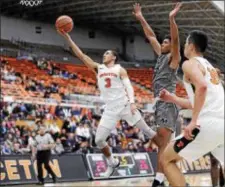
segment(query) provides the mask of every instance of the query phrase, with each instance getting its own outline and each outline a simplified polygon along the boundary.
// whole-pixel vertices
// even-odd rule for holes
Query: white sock
[[[163,173],[157,172],[156,175],[155,179],[159,181],[161,184],[164,180],[165,176]]]
[[[110,166],[114,165],[114,161],[115,163],[113,156],[111,154],[111,156],[107,158],[108,165],[112,165]]]

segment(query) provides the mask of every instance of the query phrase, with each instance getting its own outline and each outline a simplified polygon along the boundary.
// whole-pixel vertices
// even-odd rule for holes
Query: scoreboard
[[[114,157],[119,159],[120,161],[120,167],[115,170],[113,174],[110,178],[118,178],[131,177],[146,176],[150,176],[154,175],[154,171],[148,154],[146,153],[132,153],[134,154],[128,153],[124,153],[126,154],[113,154]],[[101,154],[88,154],[86,155],[89,169],[91,173],[92,178],[95,179],[105,179],[104,174],[106,171],[107,167],[107,163],[105,157]]]

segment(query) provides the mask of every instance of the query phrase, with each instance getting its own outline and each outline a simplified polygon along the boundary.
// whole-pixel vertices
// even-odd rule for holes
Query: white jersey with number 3
[[[118,64],[117,64],[112,67],[108,68],[106,65],[102,64],[98,66],[98,73],[97,77],[98,81],[98,86],[100,90],[101,97],[105,104],[110,105],[116,104],[117,102],[122,101],[126,102],[128,99],[126,91],[122,81],[120,77],[120,72],[121,66]]]
[[[207,88],[206,99],[202,109],[200,113],[199,118],[209,117],[224,118],[224,89],[220,81],[219,77],[215,68],[209,63],[207,59],[200,57],[195,57],[194,59],[196,60],[204,67],[205,71],[205,75],[204,77],[207,84]],[[191,86],[191,85],[186,82],[184,82],[189,98],[191,101],[193,106],[194,102],[194,92]]]

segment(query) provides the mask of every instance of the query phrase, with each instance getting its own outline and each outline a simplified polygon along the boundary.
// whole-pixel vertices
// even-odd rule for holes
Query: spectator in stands
[[[34,145],[35,141],[36,132],[34,131],[32,132],[28,132],[28,146],[31,148],[32,145]]]
[[[57,138],[56,140],[56,144],[54,149],[52,151],[53,154],[61,154],[65,151],[60,139],[61,138]]]
[[[42,60],[38,60],[38,68],[43,69],[41,70],[47,69],[48,64],[46,60],[45,59],[45,58],[40,59]]]
[[[89,126],[86,122],[86,124],[84,124],[83,133],[83,135],[86,139],[88,142],[91,138],[91,135]]]
[[[3,145],[1,145],[1,154],[4,155],[11,155],[12,153],[12,151],[9,145],[8,145],[5,141]]]
[[[41,119],[37,119],[35,123],[36,125],[35,129],[37,132],[38,128],[39,130],[41,126],[44,126],[44,123],[42,117]]]
[[[50,98],[51,92],[51,88],[50,87],[46,87],[44,93],[44,98]]]
[[[11,67],[6,65],[5,66],[4,65],[2,69],[1,67],[1,71],[2,79],[8,81],[13,81],[11,82],[16,81],[17,77],[15,76],[15,72],[13,68],[9,68]]]
[[[46,68],[49,75],[53,75],[53,68],[51,62],[52,61],[47,61],[47,68]]]
[[[26,116],[27,116],[28,112],[25,104],[23,103],[21,103],[20,107],[20,111]]]
[[[3,119],[4,118],[9,116],[9,113],[6,106],[5,105],[1,111]]]
[[[1,111],[2,126],[0,127],[1,133],[5,135],[5,139],[1,139],[2,143],[4,141],[8,147],[4,147],[4,143],[2,145],[1,149],[5,149],[6,154],[13,152],[13,154],[27,154],[30,150],[30,146],[34,140],[35,132],[39,127],[45,125],[45,121],[52,121],[49,126],[49,130],[51,131],[53,136],[58,142],[60,147],[60,143],[66,151],[76,151],[84,153],[92,152],[95,145],[94,141],[94,136],[96,132],[96,128],[99,122],[99,119],[94,119],[92,115],[89,110],[83,115],[80,108],[56,107],[54,115],[61,118],[64,123],[62,129],[59,129],[55,122],[53,122],[57,120],[52,118],[52,114],[50,114],[50,107],[48,106],[34,104],[16,103],[1,103],[2,110]],[[120,153],[124,152],[128,149],[129,152],[144,151],[143,143],[147,141],[142,135],[136,128],[130,128],[125,121],[121,121],[121,122],[117,127],[117,132],[110,135],[109,142],[113,150],[113,152]],[[19,126],[16,127],[16,122],[12,119],[27,119],[27,118],[31,119],[36,120],[36,124],[34,125],[33,132],[29,132],[25,129]],[[134,140],[133,143],[128,146],[128,142],[135,137],[137,141]],[[7,150],[10,148],[11,152]],[[58,137],[61,140],[57,140]]]
[[[60,135],[59,136],[60,139],[63,146],[64,147],[68,146],[66,144],[67,136],[66,131],[67,130],[63,128],[61,131]]]
[[[64,119],[63,123],[63,127],[62,128],[66,130],[67,133],[70,132],[70,121],[68,117],[65,119]],[[64,113],[63,113],[63,117],[64,117]],[[62,113],[63,111],[63,110],[62,108]]]
[[[36,117],[42,119],[46,116],[45,115],[44,110],[42,106],[38,106],[38,108],[36,110]],[[41,122],[42,122],[42,121],[41,120]]]
[[[17,127],[16,130],[15,136],[18,140],[21,136],[21,132]]]
[[[134,140],[135,139],[139,140],[138,139],[138,135],[134,128],[130,126],[128,126],[126,130],[124,132],[126,136],[126,138],[129,138]]]
[[[51,89],[51,93],[58,93],[58,89],[59,89],[57,84],[55,83],[53,83],[50,88]]]
[[[112,153],[118,153],[118,149],[117,151],[116,146],[113,142],[113,140],[110,136],[107,141],[108,144],[110,148]]]
[[[52,136],[52,137],[54,140],[55,142],[56,140],[59,135],[60,130],[55,121],[53,123],[49,124],[48,130]]]
[[[68,124],[69,132],[74,133],[75,133],[77,124],[75,118],[73,117],[72,116],[69,120],[69,126]]]
[[[90,130],[87,124],[85,124],[79,123],[81,124],[77,127],[76,132],[77,137],[81,139],[81,141],[86,142],[86,141],[90,141],[91,136],[90,131]]]
[[[1,137],[5,137],[7,134],[6,121],[3,121],[1,126],[0,127],[0,133]]]
[[[77,145],[77,143],[75,139],[75,134],[73,133],[69,133],[68,135],[68,139],[66,141],[66,146],[67,150],[72,151],[75,149],[76,149]]]
[[[10,113],[11,114],[13,110],[13,108],[14,108],[16,104],[14,103],[10,103],[7,105],[7,109],[8,113]]]
[[[5,141],[5,142],[9,147],[12,151],[13,145],[13,134],[12,133],[8,133],[7,137]]]
[[[56,105],[56,109],[55,112],[56,116],[57,116],[62,119],[63,119],[64,115],[63,108],[62,107],[58,105],[57,107]],[[63,123],[63,128],[65,128],[64,124]],[[65,121],[64,122],[65,124]]]
[[[129,142],[127,147],[127,151],[125,152],[132,153],[136,153],[137,151],[137,150],[134,146],[132,142]]]
[[[18,155],[19,153],[19,155],[22,154],[21,148],[21,144],[19,142],[15,142],[13,145],[13,154],[14,154]]]
[[[62,71],[62,78],[67,79],[68,79],[70,75],[68,71]]]
[[[146,152],[145,148],[144,147],[142,142],[138,142],[137,145],[137,152]]]

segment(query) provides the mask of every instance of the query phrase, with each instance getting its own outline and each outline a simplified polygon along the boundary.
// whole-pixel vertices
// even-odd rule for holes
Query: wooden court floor
[[[142,177],[140,178],[128,178],[124,179],[108,180],[90,181],[82,182],[62,183],[58,183],[54,184],[50,183],[44,185],[47,187],[53,186],[68,187],[70,186],[73,187],[79,186],[84,187],[99,187],[103,186],[105,187],[116,186],[118,187],[123,186],[136,187],[140,186],[141,187],[150,187],[152,183],[153,179],[153,177]],[[186,175],[186,180],[190,185],[191,186],[212,186],[211,183],[211,179],[209,173],[204,173],[206,174],[198,174]],[[33,187],[38,185],[24,185],[22,186],[29,187]],[[21,185],[16,185],[16,187],[18,187]],[[166,185],[168,186],[168,184],[166,181]]]

